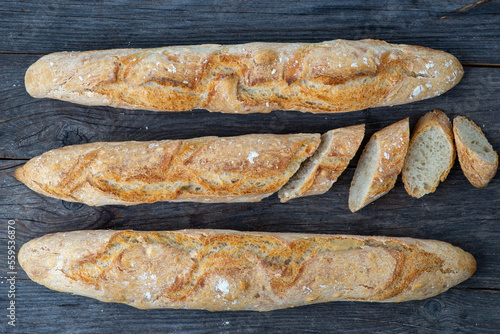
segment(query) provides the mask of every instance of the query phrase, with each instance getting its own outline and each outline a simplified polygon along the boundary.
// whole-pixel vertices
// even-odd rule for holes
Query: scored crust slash
[[[184,111],[198,108],[227,113],[266,113],[277,109],[319,113],[347,112],[374,107],[398,105],[426,99],[442,94],[456,85],[463,77],[463,69],[459,61],[451,54],[423,47],[388,43],[376,40],[363,40],[357,41],[335,40],[321,43],[253,43],[237,45],[213,45],[175,46],[151,49],[126,49],[79,52],[62,52],[46,55],[28,68],[25,78],[25,86],[29,94],[38,98],[53,98],[86,105],[106,105],[123,108],[162,111]]]

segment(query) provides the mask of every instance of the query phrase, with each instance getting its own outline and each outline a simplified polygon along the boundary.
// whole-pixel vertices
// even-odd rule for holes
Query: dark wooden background
[[[367,122],[367,134],[363,146],[372,133],[402,118],[410,117],[412,128],[419,117],[435,108],[443,109],[449,116],[466,115],[480,125],[496,150],[500,150],[500,7],[499,1],[444,0],[438,1],[320,1],[221,0],[131,1],[21,1],[1,0],[0,5],[0,223],[0,331],[23,333],[136,333],[141,332],[180,333],[319,333],[327,332],[354,333],[500,332],[500,174],[484,189],[475,189],[468,183],[456,162],[448,178],[434,193],[417,200],[407,195],[400,180],[389,194],[353,215],[347,207],[348,188],[359,154],[329,193],[280,204],[276,196],[251,204],[160,203],[130,207],[112,206],[95,208],[47,198],[31,191],[13,177],[14,170],[28,159],[54,148],[86,142],[184,138],[212,135],[224,136],[263,132],[274,133],[323,132],[333,128]],[[138,310],[124,305],[102,303],[92,299],[52,291],[29,280],[19,265],[16,283],[16,328],[7,325],[7,222],[10,218],[16,221],[16,240],[18,248],[28,240],[52,232],[85,229],[118,229],[165,230],[187,228],[218,228],[244,230],[402,236],[437,239],[449,242],[472,253],[477,258],[478,270],[472,278],[445,293],[427,300],[394,304],[348,302],[328,303],[264,313],[248,312],[211,312],[182,310]],[[278,111],[269,114],[241,115],[211,114],[203,110],[179,113],[161,113],[81,106],[59,101],[31,98],[24,89],[23,79],[26,68],[44,54],[57,51],[218,43],[232,44],[256,41],[277,42],[318,42],[337,38],[354,39],[375,38],[397,43],[421,45],[453,53],[464,64],[465,75],[459,86],[439,97],[407,105],[331,115]]]

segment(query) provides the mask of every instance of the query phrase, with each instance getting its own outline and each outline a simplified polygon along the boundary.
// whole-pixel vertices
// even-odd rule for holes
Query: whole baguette
[[[46,55],[28,68],[25,78],[25,85],[29,94],[38,98],[48,97],[86,105],[105,105],[123,108],[163,111],[183,111],[199,108],[228,113],[266,113],[276,109],[299,110],[305,112],[328,113],[353,111],[372,107],[389,106],[412,102],[440,95],[457,84],[463,75],[463,68],[457,59],[451,54],[423,47],[392,44],[376,40],[347,41],[342,39],[315,44],[295,43],[254,43],[238,45],[212,45],[178,46],[149,49],[123,49],[81,52],[63,52]]]
[[[19,253],[19,263],[32,280],[51,289],[95,298],[102,301],[124,303],[141,309],[168,308],[203,309],[212,311],[233,310],[266,311],[322,302],[348,300],[382,302],[398,302],[423,299],[434,296],[465,280],[475,272],[476,264],[472,255],[445,242],[406,238],[278,233],[257,233],[217,230],[192,230],[152,232],[118,231],[102,230],[98,231],[80,231],[47,235],[24,244]]]
[[[320,142],[320,134],[293,134],[289,135],[257,134],[234,137],[206,137],[183,140],[173,140],[137,142],[94,143],[64,147],[50,151],[32,159],[15,171],[15,177],[33,190],[48,196],[72,202],[80,202],[93,206],[116,204],[129,205],[162,201],[231,202],[255,202],[269,196],[280,189],[297,170],[305,159],[313,154]]]

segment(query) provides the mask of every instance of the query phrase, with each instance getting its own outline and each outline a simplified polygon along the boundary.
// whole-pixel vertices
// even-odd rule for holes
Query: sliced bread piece
[[[356,153],[364,137],[365,124],[331,130],[322,135],[320,144],[314,155],[304,162],[298,171],[278,193],[281,202],[285,202],[294,198],[322,194],[328,191],[347,166]]]
[[[372,135],[361,156],[352,181],[349,196],[349,208],[353,213],[386,194],[389,190],[393,188],[397,178],[403,166],[408,147],[409,139],[409,120],[408,118],[386,127]]]
[[[453,165],[456,155],[451,124],[445,113],[440,110],[437,109],[424,115],[417,123],[413,131],[402,175],[405,188],[409,195],[418,198],[435,191],[440,182],[444,181],[448,175]]]
[[[475,123],[462,116],[457,116],[453,122],[453,129],[458,158],[462,169],[466,177],[475,188],[485,188],[497,172],[498,164],[498,155],[493,149],[492,145],[490,144],[481,130]]]

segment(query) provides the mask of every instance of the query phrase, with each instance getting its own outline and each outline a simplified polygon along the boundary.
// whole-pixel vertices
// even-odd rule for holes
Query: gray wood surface
[[[437,48],[451,52],[464,62],[483,63],[499,63],[498,29],[498,16],[500,5],[499,1],[417,1],[399,0],[365,1],[361,0],[341,1],[308,0],[304,1],[229,0],[181,0],[165,1],[149,0],[137,2],[133,1],[21,1],[3,0],[0,9],[3,16],[0,35],[8,37],[0,39],[0,51],[27,53],[42,53],[66,50],[84,50],[105,48],[148,47],[183,44],[218,43],[237,43],[258,41],[281,42],[299,41],[312,42],[338,38],[355,39],[374,38]]]
[[[227,204],[157,203],[149,205],[92,207],[48,198],[33,192],[13,177],[14,170],[28,159],[54,148],[85,142],[187,138],[210,135],[224,136],[257,133],[323,132],[337,127],[366,123],[367,133],[363,146],[373,132],[408,116],[412,127],[422,115],[435,108],[443,109],[450,118],[463,114],[479,124],[496,150],[500,150],[500,1],[494,1],[267,1],[72,1],[40,1],[32,2],[2,0],[0,6],[0,174],[0,310],[0,332],[33,333],[320,333],[404,333],[451,332],[496,333],[500,327],[500,176],[496,176],[486,189],[471,187],[456,162],[446,181],[432,194],[416,200],[407,195],[400,179],[390,193],[355,214],[347,209],[347,195],[359,153],[331,190],[324,195],[298,199],[282,205],[275,195],[258,203]],[[344,302],[323,304],[265,313],[170,310],[139,310],[123,305],[102,303],[88,298],[52,291],[29,280],[20,267],[16,267],[16,328],[7,325],[8,290],[7,245],[7,221],[15,220],[17,249],[26,241],[52,232],[88,229],[168,230],[186,228],[219,228],[253,231],[329,233],[400,236],[444,240],[471,252],[477,260],[478,269],[473,277],[447,292],[428,300],[394,304]],[[23,80],[27,67],[47,52],[133,47],[145,47],[205,43],[241,43],[254,41],[313,42],[337,38],[353,39],[376,38],[391,42],[421,45],[451,52],[465,64],[465,75],[458,86],[441,96],[412,104],[333,115],[280,111],[257,115],[223,115],[200,110],[178,113],[161,113],[75,105],[60,101],[31,98],[25,91]]]

